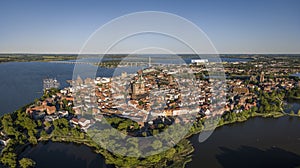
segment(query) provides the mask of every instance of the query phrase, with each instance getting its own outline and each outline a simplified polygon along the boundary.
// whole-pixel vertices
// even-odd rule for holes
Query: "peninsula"
[[[187,139],[189,136],[204,131],[204,122],[218,122],[213,124],[219,126],[236,122],[241,122],[253,117],[280,117],[285,115],[300,116],[300,111],[286,113],[284,109],[284,102],[290,99],[298,99],[300,95],[300,85],[299,78],[294,74],[300,71],[300,57],[296,56],[292,58],[263,55],[258,57],[250,55],[251,60],[246,62],[223,62],[226,79],[225,86],[217,79],[210,80],[206,67],[207,62],[197,62],[187,65],[177,65],[172,69],[161,66],[153,66],[139,71],[135,74],[128,74],[124,72],[121,76],[111,77],[102,77],[81,79],[80,77],[70,82],[70,87],[58,89],[52,88],[46,89],[42,97],[10,114],[5,114],[1,119],[0,125],[1,133],[1,162],[4,167],[34,167],[35,162],[28,158],[20,158],[19,154],[29,145],[35,145],[41,141],[71,142],[86,145],[105,157],[106,163],[119,167],[163,167],[167,166],[182,167],[191,160],[191,155],[193,151],[193,147]],[[124,153],[136,153],[136,157],[132,157],[117,155],[102,148],[90,135],[90,129],[102,124],[104,120],[113,128],[106,129],[105,134],[101,134],[101,140],[105,142],[118,142],[118,139],[112,139],[113,135],[111,129],[116,129],[124,134],[136,137],[142,137],[153,136],[170,129],[172,124],[179,124],[193,123],[184,138],[180,140],[171,148],[161,153],[142,158],[136,148],[119,148]],[[127,141],[129,145],[156,150],[163,147],[164,142],[158,140],[148,144],[141,144],[128,138]],[[223,97],[227,100],[221,104],[222,108],[216,110],[212,105],[214,101]],[[223,87],[226,91],[214,96],[211,91],[213,87],[219,88]],[[179,87],[191,83],[198,89]],[[184,131],[182,126],[173,128],[179,132]],[[178,77],[184,80],[177,81],[179,72],[184,75]],[[210,120],[215,117],[220,117],[220,120]],[[189,78],[190,74],[194,78]],[[189,118],[190,114],[194,117]]]

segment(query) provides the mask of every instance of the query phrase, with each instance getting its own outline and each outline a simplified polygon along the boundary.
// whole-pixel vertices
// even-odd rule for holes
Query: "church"
[[[140,72],[137,80],[132,82],[131,85],[132,95],[132,99],[137,99],[143,97],[144,97],[145,93],[146,95],[145,85],[145,81],[143,77],[141,72]]]

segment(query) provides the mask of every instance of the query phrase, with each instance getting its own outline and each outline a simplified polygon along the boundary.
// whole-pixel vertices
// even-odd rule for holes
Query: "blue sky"
[[[134,12],[145,11],[160,11],[173,13],[191,21],[201,28],[207,35],[220,53],[300,53],[300,0],[294,0],[203,0],[186,1],[172,0],[153,0],[149,1],[135,0],[88,1],[63,1],[53,0],[49,1],[27,0],[23,1],[11,0],[2,0],[0,3],[0,52],[4,53],[9,52],[44,53],[77,53],[88,38],[94,31],[104,24],[117,17]]]

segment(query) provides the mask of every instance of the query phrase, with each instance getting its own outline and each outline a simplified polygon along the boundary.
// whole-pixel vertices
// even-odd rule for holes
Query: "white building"
[[[209,61],[206,59],[192,59],[191,62],[193,64],[197,64],[197,65],[206,63]]]

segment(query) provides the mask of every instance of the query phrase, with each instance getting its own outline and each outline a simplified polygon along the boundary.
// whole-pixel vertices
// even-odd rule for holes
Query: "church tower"
[[[142,95],[146,93],[145,90],[145,81],[143,77],[142,78],[142,74],[140,74],[137,80],[138,81],[133,82],[132,85],[132,98],[136,98],[137,96]]]
[[[264,72],[261,72],[260,76],[260,80],[259,80],[262,84],[264,81]]]

